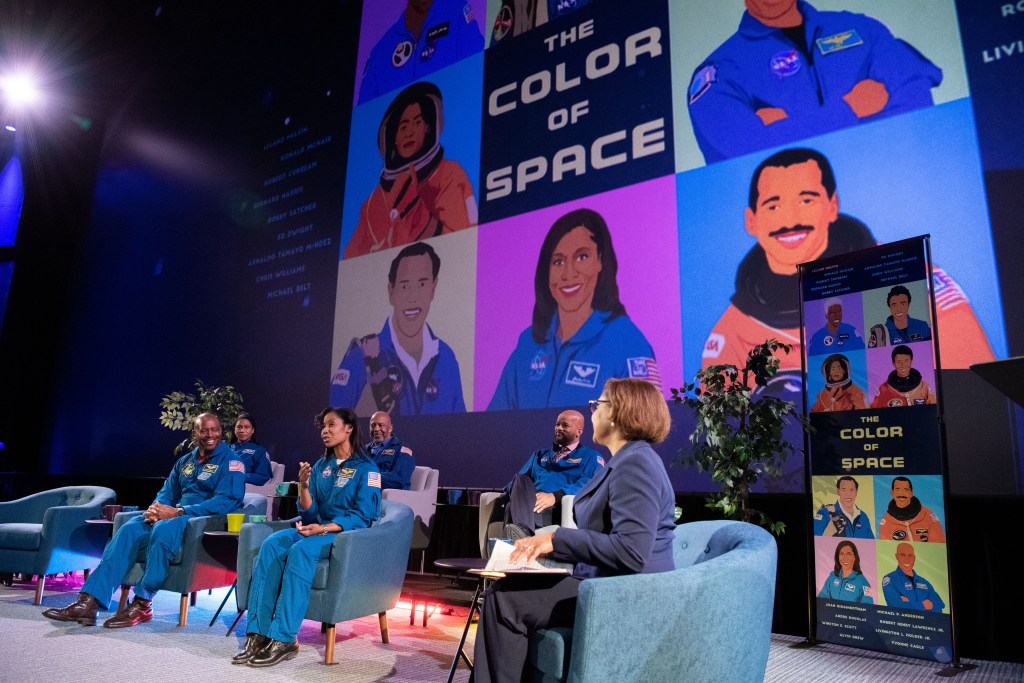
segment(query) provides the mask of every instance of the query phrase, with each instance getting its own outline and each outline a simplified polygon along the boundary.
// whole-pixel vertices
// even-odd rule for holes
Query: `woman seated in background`
[[[245,466],[246,470],[245,483],[260,486],[267,483],[272,478],[272,468],[269,454],[266,448],[253,440],[255,429],[255,423],[251,414],[242,412],[236,420],[233,429],[235,441],[231,446]]]
[[[512,563],[527,562],[542,556],[558,561],[576,563],[572,574],[509,575],[495,582],[486,592],[475,644],[474,680],[479,682],[500,681],[520,682],[526,662],[530,635],[542,628],[573,625],[580,581],[596,577],[669,571],[674,569],[672,546],[674,523],[674,493],[661,457],[651,448],[665,440],[672,426],[668,406],[658,387],[640,379],[609,379],[599,399],[590,401],[594,441],[611,451],[606,465],[576,495],[573,508],[577,529],[561,527],[550,534],[541,534],[517,540],[510,559]]]
[[[232,663],[253,666],[270,666],[294,657],[299,649],[296,639],[309,603],[311,585],[318,560],[328,558],[336,534],[349,530],[366,528],[379,517],[381,505],[381,476],[376,465],[364,452],[355,413],[349,409],[328,408],[318,416],[316,422],[326,449],[324,455],[312,466],[307,462],[300,462],[298,477],[299,496],[298,511],[301,518],[294,528],[278,531],[264,541],[257,557],[250,586],[247,637],[244,649],[232,658]]]

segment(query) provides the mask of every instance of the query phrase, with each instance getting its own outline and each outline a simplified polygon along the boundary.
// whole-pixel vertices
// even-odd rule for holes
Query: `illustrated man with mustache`
[[[390,264],[388,294],[393,310],[379,333],[353,339],[331,382],[331,406],[355,408],[368,383],[377,409],[393,415],[427,414],[465,412],[459,364],[451,348],[433,333],[426,321],[437,285],[440,259],[427,242],[415,242],[402,249]]]
[[[945,537],[939,517],[921,502],[913,493],[912,481],[906,476],[898,476],[893,479],[891,486],[892,498],[885,513],[880,521],[878,539],[885,540],[920,542],[945,543]]]
[[[731,304],[708,335],[703,351],[703,368],[724,363],[743,367],[749,349],[771,337],[796,346],[800,345],[798,264],[876,246],[877,242],[868,227],[852,216],[840,212],[836,178],[829,160],[815,149],[795,148],[778,152],[760,163],[752,175],[745,217],[746,231],[758,240],[738,266]],[[932,265],[932,279],[941,323],[954,332],[941,337],[941,355],[946,367],[964,368],[974,363],[995,358],[987,338],[962,290],[942,269]],[[801,384],[794,374],[800,370],[800,353],[782,355],[780,380],[792,379],[797,392]]]

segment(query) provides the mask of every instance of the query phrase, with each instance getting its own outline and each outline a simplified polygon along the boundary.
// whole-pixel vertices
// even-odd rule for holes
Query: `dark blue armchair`
[[[333,664],[337,623],[374,614],[378,615],[383,643],[389,643],[387,616],[386,611],[396,604],[405,577],[414,525],[414,513],[408,505],[383,499],[380,519],[370,527],[337,534],[328,559],[318,562],[311,588],[311,599],[304,618],[323,623],[326,634],[325,664]],[[247,607],[249,586],[260,545],[274,532],[294,525],[296,519],[262,523],[247,523],[242,525],[238,544],[236,602],[239,612],[238,622]]]
[[[37,575],[34,604],[40,604],[47,575],[96,568],[109,536],[109,527],[102,525],[90,525],[84,520],[100,518],[102,506],[116,502],[116,494],[112,489],[96,486],[69,486],[36,493],[10,502],[0,502],[0,572]]]

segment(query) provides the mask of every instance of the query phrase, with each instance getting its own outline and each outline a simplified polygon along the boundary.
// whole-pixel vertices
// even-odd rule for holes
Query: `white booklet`
[[[571,570],[571,566],[543,558],[527,562],[511,563],[510,557],[514,547],[512,542],[506,539],[496,539],[486,566],[481,570],[470,570],[470,573],[551,573],[568,574]]]

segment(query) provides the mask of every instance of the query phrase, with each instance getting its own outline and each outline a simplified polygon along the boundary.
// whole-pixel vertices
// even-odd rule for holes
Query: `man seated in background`
[[[594,450],[579,443],[586,423],[582,414],[574,410],[565,410],[556,419],[553,447],[535,451],[506,487],[496,506],[504,505],[505,537],[514,539],[532,535],[536,529],[550,525],[561,518],[561,500],[566,495],[575,495],[604,464],[603,458]]]
[[[382,488],[410,490],[411,480],[415,465],[412,449],[402,443],[393,432],[393,425],[389,414],[379,410],[371,416],[370,427],[371,442],[365,447],[379,468],[382,478]]]
[[[195,417],[192,437],[195,447],[177,461],[152,504],[142,515],[134,517],[120,527],[106,547],[99,565],[84,583],[77,601],[63,608],[46,609],[42,615],[58,621],[76,621],[84,625],[95,625],[97,610],[106,609],[115,588],[120,585],[135,562],[141,548],[146,550],[146,570],[141,580],[134,588],[135,598],[123,609],[102,624],[109,628],[124,628],[152,620],[151,600],[163,584],[170,561],[179,551],[189,517],[229,513],[241,507],[245,489],[245,467],[228,445],[222,441],[222,428],[218,417],[210,412]]]

